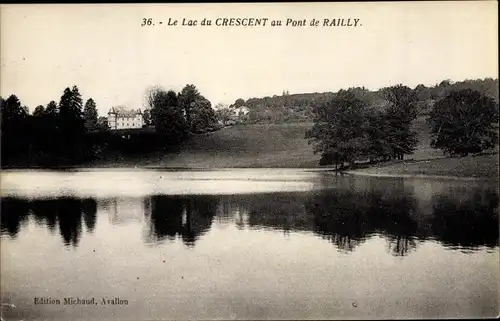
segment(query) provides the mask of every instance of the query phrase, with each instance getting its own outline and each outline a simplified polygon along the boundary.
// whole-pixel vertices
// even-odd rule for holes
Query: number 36
[[[144,18],[143,17],[141,26],[147,26],[145,25],[149,26],[153,24],[152,18]]]

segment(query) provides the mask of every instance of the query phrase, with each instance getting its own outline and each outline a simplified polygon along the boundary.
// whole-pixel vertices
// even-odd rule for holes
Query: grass
[[[145,156],[117,157],[111,160],[107,159],[100,163],[96,162],[93,166],[104,167],[127,166],[148,167],[204,168],[304,168],[318,167],[319,155],[314,155],[312,146],[304,139],[306,130],[311,127],[312,123],[298,123],[294,124],[269,124],[237,125],[214,132],[192,136],[189,140],[182,145],[178,151],[169,153],[156,153]]]
[[[176,151],[168,153],[156,153],[142,156],[114,157],[92,165],[95,167],[145,167],[198,168],[317,168],[320,156],[313,153],[313,147],[304,139],[306,131],[312,127],[313,123],[295,123],[293,124],[266,124],[238,125],[225,128],[215,132],[193,136]],[[487,155],[448,158],[440,151],[430,147],[429,131],[424,117],[420,117],[412,124],[419,135],[419,143],[414,154],[405,156],[405,161],[390,162],[378,164],[371,167],[355,170],[358,174],[383,175],[418,175],[472,177],[480,178],[489,177],[498,177],[498,152]]]
[[[485,178],[498,179],[498,153],[492,153],[477,156],[455,157],[400,162],[391,164],[380,164],[373,167],[361,169],[354,171],[362,174],[377,175],[405,175],[414,176],[419,175],[434,176],[438,176],[478,178]]]
[[[430,130],[426,122],[426,116],[415,119],[413,123],[413,128],[418,134],[419,142],[414,153],[410,155],[405,155],[405,161],[397,161],[382,163],[366,168],[358,169],[354,171],[359,174],[378,175],[402,175],[415,176],[419,175],[434,176],[442,176],[468,178],[487,178],[498,179],[498,166],[499,162],[498,153],[498,146],[492,153],[474,156],[460,157],[447,157],[441,150],[435,149],[430,146]]]

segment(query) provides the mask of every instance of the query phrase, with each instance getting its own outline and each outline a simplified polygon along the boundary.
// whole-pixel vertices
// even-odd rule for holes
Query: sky
[[[146,89],[156,86],[179,91],[187,84],[194,84],[211,103],[233,103],[236,99],[280,95],[285,90],[291,93],[322,92],[357,86],[375,89],[401,83],[413,87],[418,84],[433,85],[445,79],[456,81],[489,77],[498,78],[498,5],[496,1],[449,1],[445,2],[278,3],[216,4],[133,4],[122,5],[73,4],[69,5],[49,4],[0,5],[0,52],[1,58],[0,93],[3,98],[15,93],[32,112],[37,105],[59,100],[65,87],[77,85],[84,99],[94,98],[100,115],[105,115],[112,106],[123,105],[133,109],[142,108]],[[216,18],[268,18],[266,26],[215,26]],[[351,25],[358,18],[357,27],[323,26],[324,19],[349,19]],[[306,26],[285,26],[287,19],[306,20]],[[183,18],[199,21],[197,26],[181,26]],[[155,25],[141,26],[143,18],[151,18]],[[204,18],[213,21],[211,26],[199,25]],[[314,28],[309,25],[312,19],[320,20],[320,25]],[[282,20],[283,26],[271,26],[272,20]],[[168,26],[169,18],[179,21],[177,26]]]

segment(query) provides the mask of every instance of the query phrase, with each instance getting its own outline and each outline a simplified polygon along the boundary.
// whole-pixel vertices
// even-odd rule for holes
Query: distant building
[[[234,122],[241,122],[245,120],[246,118],[245,116],[249,113],[250,109],[244,106],[241,106],[237,108],[230,108],[231,112],[230,120],[231,120]]]
[[[142,128],[144,124],[143,114],[140,109],[136,110],[129,110],[122,106],[112,107],[108,113],[108,119],[107,119],[109,127],[112,130],[121,129],[125,129]]]
[[[234,108],[232,109],[235,116],[245,116],[250,110],[249,108],[245,106],[240,106],[242,107]]]

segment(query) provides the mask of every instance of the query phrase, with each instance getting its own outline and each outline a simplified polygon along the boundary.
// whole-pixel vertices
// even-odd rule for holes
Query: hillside
[[[216,132],[192,136],[178,151],[169,153],[161,152],[144,156],[117,156],[112,159],[102,160],[91,165],[95,167],[198,168],[318,168],[319,155],[314,155],[312,146],[304,139],[305,131],[311,127],[313,123],[296,123],[292,124],[268,124],[240,125],[226,128]],[[405,156],[405,161],[380,164],[371,168],[360,169],[359,172],[373,175],[384,174],[395,175],[399,174],[418,175],[422,174],[446,176],[477,177],[498,177],[498,149],[492,154],[459,158],[446,158],[441,151],[430,147],[429,130],[425,121],[425,117],[419,117],[413,124],[414,128],[419,134],[419,144],[414,154]]]
[[[304,138],[306,130],[311,127],[312,123],[301,123],[297,124],[271,124],[239,125],[225,128],[216,132],[192,136],[177,152],[163,153],[158,152],[147,156],[136,156],[121,157],[117,156],[113,158],[94,163],[94,166],[102,167],[126,166],[149,167],[215,168],[256,167],[281,167],[290,168],[307,167],[318,167],[319,156],[313,154],[313,149]]]

